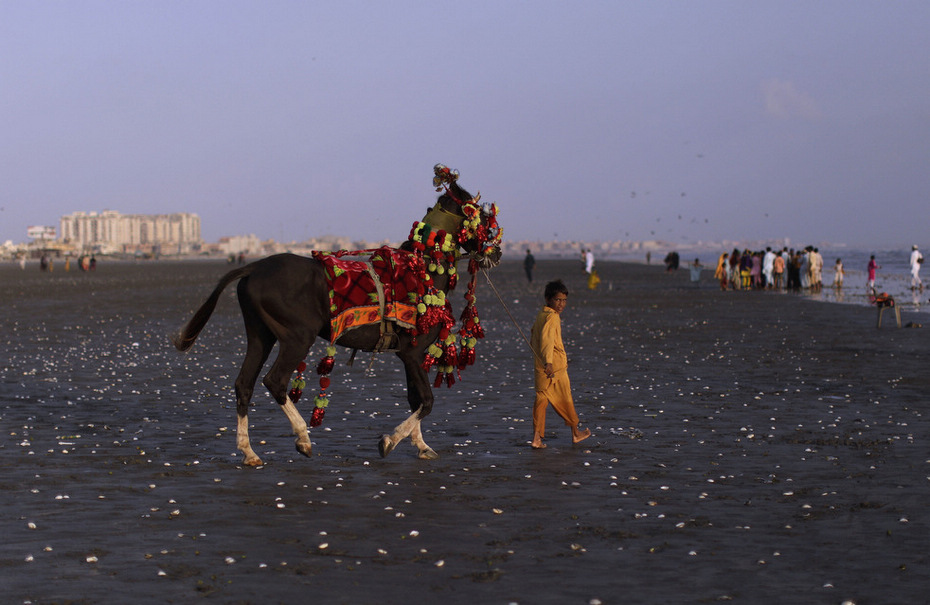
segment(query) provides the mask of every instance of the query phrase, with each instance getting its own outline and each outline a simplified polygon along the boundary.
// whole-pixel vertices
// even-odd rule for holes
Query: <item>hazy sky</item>
[[[796,243],[840,242],[860,246],[930,244],[930,1],[604,1],[261,1],[0,1],[0,240],[26,241],[27,225],[58,225],[61,214],[109,209],[127,213],[198,212],[205,240],[245,233],[287,242],[331,233],[366,239],[402,239],[436,197],[431,185],[432,166],[439,161],[461,171],[461,185],[498,204],[506,238],[575,240],[662,239],[674,242],[790,237]]]

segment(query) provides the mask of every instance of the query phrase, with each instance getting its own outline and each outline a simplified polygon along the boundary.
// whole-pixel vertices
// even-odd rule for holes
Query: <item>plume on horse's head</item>
[[[434,173],[433,184],[437,192],[443,192],[438,201],[443,207],[448,207],[450,202],[460,206],[470,202],[477,202],[480,198],[480,191],[476,198],[458,184],[459,172],[449,168],[442,164],[436,164],[434,167]]]

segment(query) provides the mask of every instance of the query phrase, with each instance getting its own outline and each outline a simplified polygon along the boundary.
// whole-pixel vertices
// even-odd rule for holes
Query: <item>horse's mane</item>
[[[443,203],[446,200],[460,205],[473,199],[473,196],[466,190],[453,181],[445,192],[439,198],[439,203]]]

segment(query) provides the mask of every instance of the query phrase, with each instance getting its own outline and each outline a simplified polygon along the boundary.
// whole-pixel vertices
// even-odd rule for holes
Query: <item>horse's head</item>
[[[452,235],[458,245],[482,268],[489,268],[495,266],[500,262],[501,254],[502,229],[497,222],[497,208],[495,204],[480,204],[480,192],[474,196],[457,184],[458,172],[450,169],[440,163],[434,167],[433,185],[437,187],[437,191],[445,191],[439,198],[435,207],[429,211],[424,221],[439,226]]]

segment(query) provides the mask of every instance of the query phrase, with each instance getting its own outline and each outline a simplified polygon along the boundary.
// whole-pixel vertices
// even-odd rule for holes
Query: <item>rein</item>
[[[511,320],[517,328],[524,341],[530,349],[536,359],[544,365],[544,361],[533,348],[529,340],[526,336],[522,328],[518,323],[491,280],[487,270],[482,268],[482,271],[489,285],[494,292],[502,306],[504,308]]]

